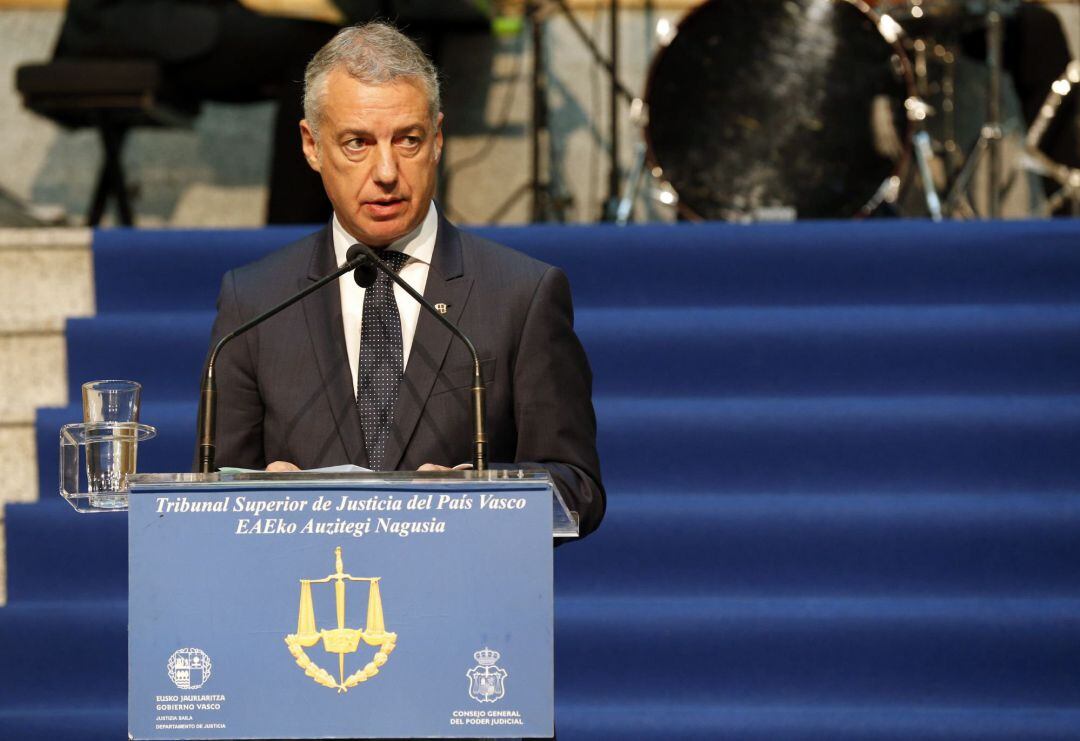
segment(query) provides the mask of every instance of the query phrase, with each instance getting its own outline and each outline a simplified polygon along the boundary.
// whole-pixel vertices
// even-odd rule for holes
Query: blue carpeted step
[[[125,698],[113,698],[113,705],[102,704],[84,707],[64,703],[63,691],[40,698],[41,702],[14,708],[0,708],[0,738],[22,741],[116,741],[127,737],[127,710]]]
[[[222,275],[228,270],[250,262],[313,231],[307,227],[270,227],[261,229],[231,230],[160,230],[112,229],[95,231],[93,247],[95,288],[98,312],[159,310],[165,306],[170,310],[194,309],[213,311]]]
[[[593,368],[595,393],[653,396],[712,394],[733,395],[962,393],[1071,393],[1080,390],[1080,304],[1067,305],[854,307],[751,309],[684,308],[666,309],[588,309],[577,312],[576,324]],[[186,400],[195,399],[213,318],[213,312],[149,312],[110,314],[67,322],[70,398],[77,399],[81,382],[97,378],[129,377],[143,381],[147,398]]]
[[[556,662],[560,692],[599,701],[670,701],[733,704],[885,704],[961,706],[977,705],[1076,707],[1080,702],[1080,598],[1011,599],[856,597],[809,596],[802,598],[673,598],[658,591],[654,597],[562,599],[556,603]]]
[[[778,596],[807,594],[922,595],[960,592],[967,596],[1080,595],[1075,575],[1080,574],[1080,492],[1065,493],[891,494],[840,492],[833,494],[748,494],[669,490],[646,494],[611,492],[603,527],[584,544],[556,549],[556,585],[559,598],[621,594],[625,596],[678,595]]]
[[[1057,741],[1080,738],[1080,712],[1074,707],[1055,707],[1039,703],[1028,707],[975,703],[965,706],[936,706],[892,704],[872,705],[840,704],[832,705],[730,704],[673,700],[669,702],[651,700],[621,703],[591,703],[587,697],[566,693],[557,690],[556,726],[559,738],[593,741],[624,741],[642,739],[676,739],[683,741]],[[643,681],[649,682],[648,670],[643,667]]]
[[[645,397],[680,395],[754,396],[759,395],[893,395],[912,394],[1071,393],[1080,385],[1080,304],[1047,305],[728,308],[603,309],[579,311],[576,323],[594,371],[596,393]]]
[[[1008,303],[1073,301],[1080,290],[1080,253],[1075,249],[1076,227],[1066,220],[1038,222],[948,223],[824,222],[744,227],[723,224],[638,226],[630,229],[600,226],[541,226],[476,229],[479,233],[567,269],[579,306],[886,304],[929,303]],[[180,309],[212,310],[223,271],[258,258],[306,233],[306,228],[223,231],[106,230],[95,233],[94,252],[98,307],[101,312],[141,310],[164,306]]]
[[[127,654],[127,604],[125,600],[12,603],[0,608],[0,643],[3,647],[4,686],[0,696],[0,712],[62,701],[81,706],[114,706],[126,696]]]
[[[5,511],[8,569],[8,599],[12,605],[35,601],[127,599],[127,517],[124,513],[79,514],[57,495],[35,504],[8,504]]]
[[[601,458],[609,488],[706,490],[752,492],[824,492],[848,490],[900,491],[1075,490],[1080,488],[1080,396],[985,397],[943,396],[884,398],[667,399],[601,398],[596,400]]]
[[[194,312],[176,313],[146,312],[142,313],[106,314],[91,318],[68,320],[66,328],[69,399],[81,399],[81,384],[94,379],[127,378],[139,381],[143,386],[142,397],[144,401],[198,401],[200,379],[207,350],[214,314],[210,312]]]

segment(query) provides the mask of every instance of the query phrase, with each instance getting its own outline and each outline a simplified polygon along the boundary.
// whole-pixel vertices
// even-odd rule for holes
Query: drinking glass
[[[138,423],[141,384],[126,380],[102,380],[87,383],[82,385],[83,420],[87,427],[86,459],[89,500],[92,506],[105,509],[119,509],[127,506],[127,477],[136,471],[137,431],[133,426],[124,427],[124,423]]]

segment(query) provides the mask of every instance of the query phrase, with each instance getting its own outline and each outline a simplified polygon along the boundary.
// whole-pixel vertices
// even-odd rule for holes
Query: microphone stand
[[[454,335],[463,341],[472,357],[474,368],[474,377],[472,389],[473,449],[473,469],[481,473],[488,468],[486,421],[485,417],[486,393],[478,354],[472,342],[457,327],[434,308],[422,295],[406,282],[368,246],[358,243],[349,248],[346,263],[298,293],[245,323],[220,339],[211,352],[203,379],[198,420],[199,473],[215,472],[216,399],[217,395],[215,368],[217,358],[224,346],[232,340],[352,270],[357,270],[357,283],[368,287],[373,280],[373,273],[360,274],[360,270],[372,265],[387,274],[391,280],[402,288]]]
[[[370,260],[370,255],[364,254],[350,260],[330,274],[320,279],[308,287],[265,312],[255,317],[221,338],[212,350],[203,379],[198,420],[199,473],[215,473],[216,395],[215,363],[222,349],[228,342],[330,283],[344,274],[361,266]]]
[[[480,472],[487,470],[487,464],[486,401],[486,388],[483,380],[478,353],[469,338],[439,312],[417,291],[403,279],[379,257],[375,250],[361,243],[357,243],[350,250],[357,249],[380,270],[387,274],[392,281],[402,288],[445,327],[465,344],[472,357],[474,368],[474,376],[472,389],[473,453],[473,470]]]

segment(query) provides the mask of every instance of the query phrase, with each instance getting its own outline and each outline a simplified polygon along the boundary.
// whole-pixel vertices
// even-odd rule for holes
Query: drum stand
[[[544,23],[542,3],[538,0],[527,0],[523,9],[530,26],[533,61],[531,80],[532,96],[532,115],[530,145],[530,174],[529,181],[515,188],[488,219],[488,223],[497,223],[523,196],[530,195],[530,223],[553,221],[565,222],[565,208],[569,205],[568,198],[556,196],[551,178],[545,179],[542,154],[550,140],[549,113],[547,102],[548,85],[544,49]],[[549,157],[547,170],[551,170]]]
[[[630,222],[634,205],[640,193],[647,170],[647,148],[644,141],[639,141],[635,146],[632,164],[623,183],[623,188],[614,210],[614,221],[619,226],[625,226]],[[661,180],[663,187],[651,189],[648,194],[650,198],[666,206],[675,206],[678,202],[678,196]],[[636,99],[631,103],[630,119],[633,124],[642,127],[646,118],[644,101]]]
[[[547,100],[548,88],[543,47],[543,34],[547,2],[543,0],[526,0],[525,13],[532,29],[533,63],[532,79],[533,109],[530,182],[515,189],[508,199],[496,209],[490,220],[495,222],[504,215],[523,194],[532,193],[531,219],[533,223],[554,219],[560,222],[565,221],[565,210],[572,203],[568,197],[556,195],[551,181],[542,179],[541,153],[550,139],[550,133]],[[591,38],[565,0],[549,0],[565,17],[596,63],[607,72],[611,85],[611,119],[609,149],[611,161],[609,181],[609,196],[605,204],[601,218],[606,221],[614,220],[619,199],[620,173],[618,163],[618,127],[620,120],[617,103],[621,96],[633,105],[637,97],[618,78],[618,0],[610,0],[610,13],[612,57],[608,59]]]
[[[1060,115],[1065,96],[1080,94],[1080,61],[1072,61],[1059,79],[1054,82],[1038,116],[1028,131],[1025,144],[1026,152],[1025,168],[1038,175],[1055,180],[1062,187],[1048,199],[1045,215],[1051,216],[1068,201],[1073,216],[1080,216],[1080,168],[1073,168],[1055,161],[1040,149],[1041,142],[1051,124]]]
[[[628,224],[632,215],[633,205],[638,194],[645,167],[646,157],[646,148],[644,143],[639,142],[635,147],[633,163],[626,179],[625,185],[615,210],[615,223],[620,226],[624,226]]]
[[[912,38],[911,48],[913,67],[917,97],[909,98],[905,103],[907,118],[915,130],[912,140],[914,154],[928,212],[934,222],[942,221],[948,206],[943,207],[933,166],[940,161],[932,138],[926,123],[930,115],[940,115],[942,122],[941,161],[946,182],[950,182],[961,167],[957,161],[959,149],[956,140],[955,83],[955,57],[935,36]],[[936,57],[942,66],[943,74],[940,84],[941,99],[940,110],[935,111],[927,102],[933,93],[930,83],[930,68],[929,59],[931,55]],[[879,198],[872,203],[875,207],[886,198]]]
[[[933,148],[929,134],[924,129],[914,135],[914,151],[927,207],[933,222],[942,222],[942,205],[933,176],[932,165],[934,158]]]
[[[632,106],[639,105],[638,99],[620,79],[618,74],[619,46],[618,5],[623,0],[609,0],[609,14],[611,55],[609,59],[598,47],[565,0],[550,0],[556,6],[569,23],[575,34],[586,48],[596,64],[604,69],[610,82],[610,115],[609,146],[610,166],[608,183],[609,187],[608,197],[602,210],[601,219],[605,221],[614,221],[620,204],[620,192],[621,177],[619,165],[619,126],[621,118],[618,112],[618,104],[621,97]]]
[[[980,132],[980,136],[951,187],[947,198],[945,210],[950,215],[977,215],[966,194],[969,184],[978,166],[984,158],[988,161],[987,216],[991,219],[1001,218],[1003,162],[1002,149],[1003,141],[1002,106],[1002,93],[1004,30],[1004,22],[1001,10],[1001,0],[987,0],[986,28],[987,48],[987,65],[989,78],[988,91],[987,118]]]

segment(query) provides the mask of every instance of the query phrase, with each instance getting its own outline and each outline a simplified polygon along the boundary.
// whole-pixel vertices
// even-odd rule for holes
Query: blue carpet
[[[602,462],[610,499],[606,522],[588,541],[556,550],[557,718],[560,739],[1080,739],[1080,221],[933,225],[922,222],[806,223],[778,226],[537,227],[478,231],[565,268],[575,289],[576,324],[593,365]],[[78,517],[55,495],[57,429],[81,415],[75,407],[39,410],[37,435],[43,502],[6,508],[10,605],[0,609],[0,739],[121,738],[125,727],[126,526],[121,517]],[[196,392],[220,275],[308,231],[268,228],[256,231],[100,231],[94,238],[98,316],[67,323],[71,391],[87,378],[133,377],[144,383],[143,420],[158,427],[159,437],[139,447],[140,471],[186,471],[192,459]]]

